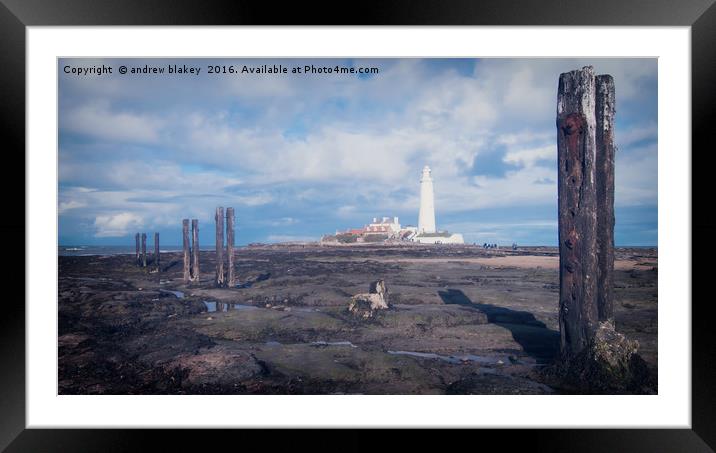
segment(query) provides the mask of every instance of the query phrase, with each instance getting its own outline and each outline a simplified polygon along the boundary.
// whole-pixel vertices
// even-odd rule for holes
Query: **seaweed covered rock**
[[[358,294],[352,297],[349,303],[348,310],[356,316],[367,319],[373,317],[375,311],[389,308],[388,303],[388,289],[383,279],[370,283],[369,293],[364,293]]]
[[[573,357],[564,359],[547,372],[552,375],[550,380],[555,379],[559,381],[559,386],[570,392],[596,394],[613,394],[626,393],[649,394],[656,393],[657,383],[647,365],[638,353],[639,344],[636,340],[631,340],[615,330],[612,324],[606,322],[600,324],[587,348]]]

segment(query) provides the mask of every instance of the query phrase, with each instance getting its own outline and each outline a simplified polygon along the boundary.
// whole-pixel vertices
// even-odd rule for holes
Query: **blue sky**
[[[657,245],[657,59],[435,59],[313,60],[115,59],[109,60],[59,59],[59,244],[64,245],[132,245],[134,232],[160,233],[163,245],[181,244],[181,218],[199,218],[201,243],[213,244],[213,213],[216,206],[236,208],[237,244],[319,239],[320,235],[363,225],[378,216],[399,216],[402,224],[417,224],[420,169],[428,164],[433,170],[437,228],[463,233],[467,242],[536,245],[557,245],[556,131],[555,118],[558,74],[587,65],[614,76],[616,88],[616,215],[615,238],[617,245]],[[313,63],[317,66],[378,67],[379,74],[367,76],[324,74],[207,75],[207,65],[258,65],[275,63],[290,67]],[[200,75],[118,75],[118,66],[165,66],[171,64],[202,67]],[[63,73],[64,66],[114,66],[113,75],[82,76]]]

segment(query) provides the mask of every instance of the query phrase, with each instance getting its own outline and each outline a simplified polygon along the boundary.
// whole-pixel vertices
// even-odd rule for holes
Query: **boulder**
[[[364,293],[358,294],[352,297],[349,303],[348,309],[352,314],[365,319],[373,317],[376,310],[388,309],[388,289],[383,279],[370,283],[369,293]]]

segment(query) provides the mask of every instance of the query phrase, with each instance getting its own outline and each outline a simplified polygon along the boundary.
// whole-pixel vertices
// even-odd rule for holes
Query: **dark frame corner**
[[[249,0],[203,2],[80,0],[57,2],[50,0],[0,0],[0,76],[3,92],[0,109],[6,146],[5,161],[16,168],[25,168],[25,65],[26,27],[48,25],[282,25],[287,24],[328,25],[653,25],[692,26],[692,94],[692,136],[692,149],[712,147],[709,124],[716,100],[713,88],[716,77],[716,7],[713,0],[691,0],[675,3],[668,0],[573,0],[568,9],[559,0],[454,0],[448,3],[437,0],[399,0],[364,3],[350,15],[321,1],[284,4],[279,9],[272,3]],[[510,447],[520,446],[555,451],[716,451],[716,355],[714,330],[707,312],[710,298],[692,298],[692,429],[654,430],[521,430],[508,434],[489,429],[471,435],[482,446],[487,439],[503,443],[509,437]],[[162,431],[100,430],[47,430],[25,429],[25,333],[24,284],[17,298],[6,298],[0,322],[0,380],[0,449],[11,451],[106,451],[142,449],[147,435],[160,441],[163,445],[174,444],[186,449],[193,444],[206,448],[206,436],[186,431]],[[697,186],[710,179],[709,166],[692,166],[692,207],[711,206],[710,192]],[[699,217],[691,222],[693,238],[711,238],[716,231],[716,215],[713,210],[698,210]],[[445,437],[416,431],[399,439],[391,439],[385,445],[404,447],[405,437],[424,446],[433,444],[445,447]],[[16,215],[2,223],[1,233],[25,238],[25,216]],[[370,435],[347,434],[336,429],[334,439],[356,448],[373,444]],[[706,254],[697,248],[692,256],[692,282],[708,279],[709,264],[699,267],[693,259]],[[293,432],[284,446],[276,435],[271,437],[279,443],[271,446],[292,448],[306,435]],[[17,275],[20,264],[1,260],[4,275]],[[25,199],[7,197],[12,204],[11,212],[25,212]],[[25,251],[16,240],[8,252],[24,261]],[[268,433],[262,432],[263,444]]]

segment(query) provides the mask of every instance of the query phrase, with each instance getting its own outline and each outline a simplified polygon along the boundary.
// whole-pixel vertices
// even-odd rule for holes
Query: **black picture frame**
[[[5,217],[0,228],[3,249],[11,259],[0,259],[3,277],[15,279],[24,263],[25,250],[20,248],[20,241],[9,239],[25,236],[25,201],[14,195],[24,181],[25,155],[25,66],[26,26],[142,25],[530,25],[691,26],[692,38],[692,149],[705,152],[713,147],[707,122],[712,118],[716,75],[716,7],[713,0],[691,0],[676,2],[668,0],[527,0],[447,1],[433,0],[371,1],[352,4],[335,2],[281,2],[236,0],[232,2],[149,0],[114,1],[110,0],[0,0],[0,86],[5,174],[13,173],[15,178],[5,177]],[[493,444],[553,451],[714,451],[716,444],[716,344],[708,308],[712,298],[699,298],[693,292],[692,303],[692,429],[522,430],[506,433],[491,429],[468,434],[480,446]],[[9,451],[116,451],[148,449],[147,435],[161,442],[161,448],[189,449],[196,445],[205,449],[220,438],[237,440],[236,434],[218,436],[212,433],[209,445],[206,435],[190,431],[25,429],[25,338],[24,286],[17,282],[8,288],[0,317],[0,448]],[[700,214],[692,220],[692,238],[711,238],[716,229],[714,210],[696,208],[712,206],[708,189],[697,187],[709,179],[709,165],[694,166],[692,150],[692,212]],[[381,440],[384,447],[405,447],[406,442],[449,449],[455,438],[422,430]],[[332,450],[369,448],[375,442],[370,434],[336,430],[325,443],[312,446]],[[295,448],[309,433],[278,436],[264,431],[251,436],[274,449]],[[707,251],[687,245],[692,251],[692,283],[707,280],[708,265],[698,266],[695,257],[704,257]],[[8,297],[12,290],[17,297]]]

